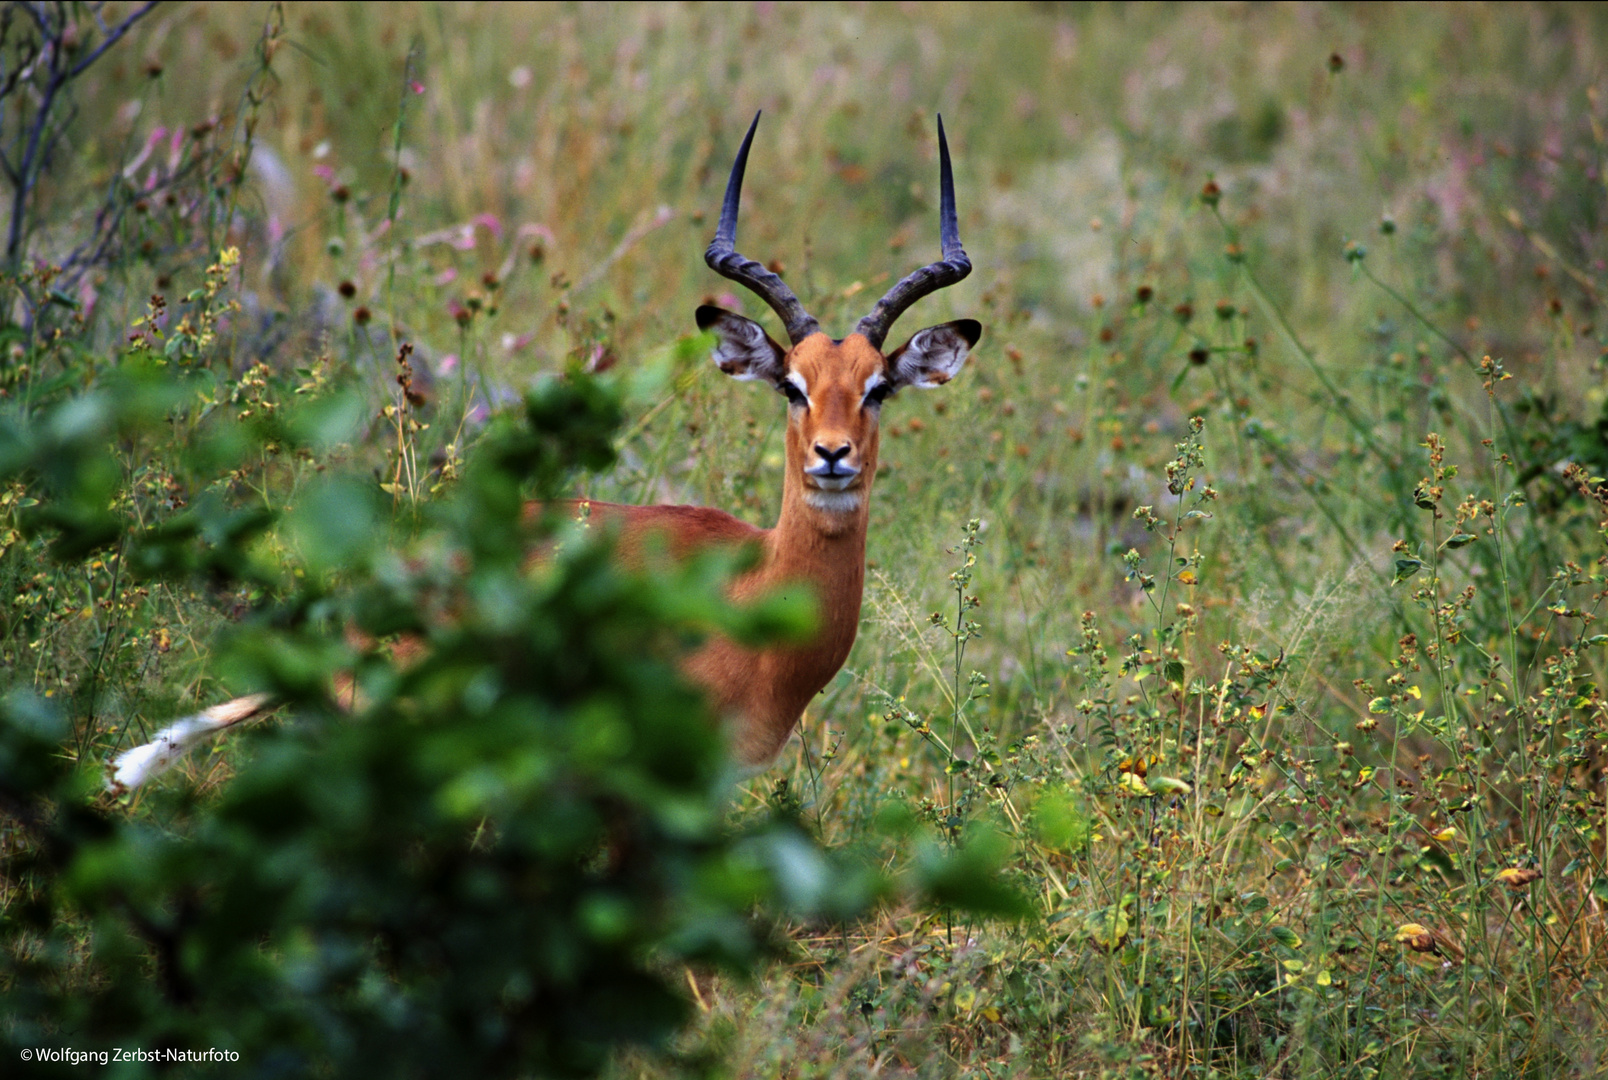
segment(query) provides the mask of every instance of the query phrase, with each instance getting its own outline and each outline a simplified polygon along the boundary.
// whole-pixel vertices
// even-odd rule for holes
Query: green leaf
[[[1003,879],[1002,872],[1011,856],[1011,845],[1005,836],[987,827],[975,828],[961,849],[951,851],[930,840],[919,849],[914,870],[917,883],[933,905],[950,907],[980,915],[1019,919],[1031,914],[1032,906]]]
[[[1039,842],[1048,849],[1070,853],[1079,853],[1087,847],[1093,831],[1092,821],[1083,809],[1077,796],[1068,788],[1059,786],[1045,791],[1035,803],[1029,819]]]
[[[1130,921],[1124,906],[1119,904],[1092,912],[1084,920],[1084,930],[1089,939],[1097,945],[1108,950],[1118,948],[1129,933]]]
[[[292,439],[297,443],[317,451],[327,451],[357,438],[367,417],[367,407],[360,395],[353,393],[333,393],[308,399],[301,399],[300,406],[289,416],[288,425]]]
[[[311,486],[299,497],[293,510],[287,515],[286,525],[300,554],[309,566],[321,572],[350,564],[361,554],[369,551],[376,541],[380,509],[373,487],[355,479],[336,477]]]
[[[1291,929],[1281,924],[1275,924],[1267,928],[1270,935],[1281,945],[1293,950],[1301,948],[1302,939]]]

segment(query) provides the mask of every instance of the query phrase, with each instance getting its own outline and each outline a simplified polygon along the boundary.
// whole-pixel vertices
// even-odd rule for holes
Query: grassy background
[[[188,144],[213,146],[246,170],[237,207],[208,235],[160,198],[131,202],[122,257],[75,284],[74,358],[109,357],[154,293],[187,294],[225,243],[242,249],[225,322],[239,409],[323,377],[367,387],[378,414],[366,449],[399,503],[447,483],[481,416],[538,376],[576,365],[643,372],[618,468],[586,493],[603,499],[704,503],[768,525],[779,505],[783,418],[777,401],[673,350],[705,298],[770,319],[701,262],[733,151],[755,109],[765,110],[749,171],[738,249],[779,263],[809,310],[842,334],[896,278],[937,255],[935,112],[946,117],[972,277],[908,313],[889,341],[950,317],[981,318],[986,336],[960,380],[887,409],[862,634],[848,665],[807,714],[802,752],[746,786],[737,813],[796,798],[829,845],[861,845],[891,803],[958,833],[991,823],[1014,837],[1018,884],[1040,899],[1040,918],[1021,926],[961,926],[894,913],[844,931],[785,926],[793,959],[751,985],[692,980],[705,1021],[686,1038],[726,1054],[734,1075],[1041,1075],[1087,1069],[1177,1075],[1595,1075],[1602,1022],[1604,860],[1602,644],[1591,641],[1602,582],[1602,508],[1563,468],[1608,473],[1603,367],[1608,328],[1606,17],[1593,6],[582,5],[293,5],[161,7],[78,88],[79,121],[35,196],[32,254],[47,261],[70,250],[115,169],[136,188]],[[3,656],[14,677],[88,703],[78,754],[104,753],[185,700],[213,700],[208,635],[248,598],[120,594],[112,564],[49,577],[15,543],[3,569],[16,590]],[[274,507],[290,502],[312,463],[266,463],[232,489]],[[423,404],[399,433],[393,355],[408,340]],[[129,499],[154,506],[181,478],[130,455]],[[44,360],[6,381],[24,399],[50,375]],[[629,1058],[619,1075],[655,1074],[654,1060]],[[1537,880],[1509,888],[1498,872],[1535,869]]]

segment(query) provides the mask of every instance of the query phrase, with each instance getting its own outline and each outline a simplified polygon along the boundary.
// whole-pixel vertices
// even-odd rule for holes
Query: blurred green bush
[[[44,1046],[235,1049],[250,1075],[592,1075],[620,1043],[663,1045],[688,1014],[677,964],[695,960],[746,971],[766,950],[754,907],[815,917],[851,916],[887,890],[884,878],[823,854],[797,825],[764,819],[732,832],[722,823],[730,776],[721,736],[698,693],[677,677],[676,655],[707,632],[758,641],[808,630],[811,612],[779,600],[735,610],[721,596],[733,559],[715,554],[666,573],[629,573],[610,559],[610,537],[549,514],[527,515],[527,495],[552,496],[576,468],[606,466],[621,408],[609,387],[583,374],[547,382],[487,432],[451,496],[430,506],[411,532],[412,559],[400,558],[358,478],[332,471],[302,493],[289,523],[314,573],[274,573],[250,548],[269,520],[206,508],[132,534],[133,565],[159,580],[254,578],[275,596],[230,633],[223,664],[294,704],[295,721],[256,729],[238,774],[211,800],[164,790],[149,813],[131,816],[95,796],[100,781],[90,760],[73,767],[61,752],[70,729],[56,704],[13,686],[0,723],[0,794],[13,844],[25,845],[0,926],[0,1054]],[[156,370],[66,402],[30,426],[12,413],[0,425],[5,479],[28,478],[44,496],[29,528],[54,532],[57,558],[79,558],[131,527],[106,510],[107,439],[164,424],[181,385]],[[1000,901],[972,853],[923,860],[927,879],[945,902]],[[348,625],[370,634],[416,633],[429,644],[421,660],[402,668],[383,648],[361,653],[342,639]],[[330,699],[333,677],[354,670],[364,706],[349,716]],[[530,570],[527,553],[540,543],[551,554]]]

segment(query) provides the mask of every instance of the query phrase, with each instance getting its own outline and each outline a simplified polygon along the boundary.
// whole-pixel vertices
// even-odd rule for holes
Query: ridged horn
[[[757,112],[734,162],[728,182],[716,235],[706,251],[705,258],[711,269],[751,290],[768,304],[781,319],[794,346],[820,329],[817,320],[807,312],[792,291],[779,276],[756,261],[747,258],[735,250],[736,230],[741,190],[750,148],[760,116]]]
[[[912,272],[896,284],[857,325],[856,330],[880,350],[891,326],[914,303],[933,292],[961,281],[971,272],[971,264],[959,239],[951,161],[940,114],[937,121],[940,157],[940,234],[942,259]]]

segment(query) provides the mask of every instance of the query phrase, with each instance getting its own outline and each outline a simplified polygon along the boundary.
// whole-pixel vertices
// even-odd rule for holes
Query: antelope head
[[[941,183],[940,214],[941,260],[915,271],[897,283],[844,339],[829,338],[778,275],[734,250],[741,187],[758,118],[757,114],[738,153],[729,179],[717,233],[704,256],[711,269],[757,293],[780,317],[792,346],[784,348],[753,320],[711,305],[700,306],[696,313],[697,326],[717,336],[712,358],[722,371],[739,380],[763,380],[787,398],[789,418],[786,436],[787,488],[818,514],[825,532],[841,532],[863,512],[877,466],[878,424],[882,403],[905,387],[931,388],[948,382],[961,368],[983,329],[976,320],[963,319],[923,329],[891,352],[883,353],[883,342],[894,321],[920,298],[965,278],[972,267],[959,239],[950,158],[940,116],[938,123]]]

